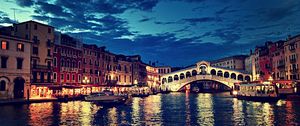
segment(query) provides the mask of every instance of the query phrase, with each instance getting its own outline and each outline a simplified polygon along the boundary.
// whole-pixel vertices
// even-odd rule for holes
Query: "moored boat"
[[[85,100],[88,101],[93,102],[99,104],[116,104],[125,103],[128,98],[127,96],[123,95],[117,95],[110,91],[102,91],[104,92],[94,93],[93,93],[85,97]]]
[[[267,102],[278,101],[279,99],[278,90],[276,86],[277,85],[269,84],[264,84],[257,83],[253,84],[245,84],[235,85],[234,89],[232,93],[233,96],[239,99],[257,101]]]

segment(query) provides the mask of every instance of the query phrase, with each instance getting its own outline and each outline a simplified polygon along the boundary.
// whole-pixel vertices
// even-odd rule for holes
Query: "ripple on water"
[[[286,101],[279,101],[276,103],[264,103],[238,100],[234,98],[230,98],[227,93],[214,94],[202,93],[198,94],[180,93],[173,93],[169,94],[160,94],[151,96],[144,98],[133,98],[131,105],[123,105],[112,107],[97,106],[89,102],[77,101],[62,103],[54,102],[40,103],[36,103],[28,105],[12,105],[0,106],[0,125],[31,125],[35,126],[48,125],[299,125],[300,121],[300,102]]]

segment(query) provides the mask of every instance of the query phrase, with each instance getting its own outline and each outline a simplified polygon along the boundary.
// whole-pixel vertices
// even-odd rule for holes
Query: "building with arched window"
[[[26,98],[29,94],[30,84],[30,60],[31,46],[32,42],[28,40],[21,39],[11,36],[6,36],[0,35],[0,42],[1,46],[0,51],[0,99],[22,98]]]

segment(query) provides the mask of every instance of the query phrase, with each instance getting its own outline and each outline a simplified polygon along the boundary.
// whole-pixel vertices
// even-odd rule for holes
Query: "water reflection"
[[[198,112],[198,117],[197,115],[198,121],[197,119],[198,124],[207,125],[214,125],[213,103],[212,100],[212,94],[205,93],[203,94],[199,94],[197,98],[198,104],[197,103],[198,110],[197,108]]]
[[[98,106],[88,102],[77,101],[64,103],[53,102],[43,103],[38,103],[27,105],[14,105],[0,106],[0,125],[31,125],[35,126],[48,125],[126,125],[299,125],[300,121],[300,102],[286,101],[279,101],[276,103],[265,103],[244,101],[222,96],[222,94],[201,94],[179,93],[172,93],[170,94],[163,94],[155,95],[144,98],[133,98],[131,105],[123,105],[112,107],[108,107]]]

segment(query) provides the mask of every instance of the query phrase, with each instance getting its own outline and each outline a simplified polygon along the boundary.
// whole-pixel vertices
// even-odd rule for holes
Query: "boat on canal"
[[[274,102],[279,100],[279,96],[277,86],[273,84],[266,84],[256,83],[252,83],[250,84],[243,84],[235,85],[233,90],[232,95],[238,99],[255,101],[268,102]]]
[[[97,93],[93,93],[85,97],[85,100],[88,101],[93,102],[97,104],[112,104],[110,105],[119,104],[123,104],[127,101],[128,97],[127,95],[119,95],[115,94],[111,91],[105,91],[107,90]]]

